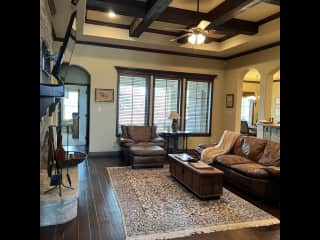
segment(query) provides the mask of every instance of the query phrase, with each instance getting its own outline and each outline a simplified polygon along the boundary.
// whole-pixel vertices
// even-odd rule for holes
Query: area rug
[[[121,211],[127,240],[144,240],[169,239],[189,236],[195,234],[207,233],[253,227],[257,227],[274,225],[281,223],[278,219],[248,202],[224,188],[223,193],[220,199],[210,200],[201,200],[170,176],[168,167],[157,169],[131,169],[127,167],[111,167],[107,169]]]

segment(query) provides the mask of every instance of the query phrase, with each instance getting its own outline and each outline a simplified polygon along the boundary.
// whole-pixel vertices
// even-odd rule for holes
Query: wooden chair
[[[255,130],[251,128],[249,128],[247,121],[241,121],[240,133],[243,135],[251,136],[255,136],[256,138],[257,134],[256,130]]]

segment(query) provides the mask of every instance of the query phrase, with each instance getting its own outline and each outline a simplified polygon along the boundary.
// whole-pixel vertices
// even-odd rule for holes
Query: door
[[[61,108],[62,122],[62,141],[64,146],[87,146],[88,144],[87,131],[88,133],[88,90],[88,85],[65,84],[65,96],[62,100]]]

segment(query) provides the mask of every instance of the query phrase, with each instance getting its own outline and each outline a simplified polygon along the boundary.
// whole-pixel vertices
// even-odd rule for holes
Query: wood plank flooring
[[[79,190],[78,217],[72,221],[65,224],[40,228],[40,240],[124,240],[125,236],[120,211],[108,177],[106,172],[105,167],[118,166],[126,165],[117,158],[90,158],[79,165]],[[273,228],[247,229],[206,234],[190,236],[191,237],[177,238],[176,240],[227,240],[280,240],[280,230],[278,226]],[[241,195],[247,200],[252,202],[277,217],[281,216],[277,207],[269,206]],[[228,187],[229,190],[233,191],[237,194],[240,194],[235,190]]]

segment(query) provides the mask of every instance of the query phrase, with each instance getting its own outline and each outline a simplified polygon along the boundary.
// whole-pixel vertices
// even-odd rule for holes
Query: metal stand
[[[71,187],[71,179],[68,170],[68,161],[67,163],[67,176],[66,174],[69,184],[69,186],[64,185],[63,181],[62,180],[62,166],[59,166],[57,163],[56,159],[54,157],[55,167],[55,175],[52,175],[51,177],[51,181],[50,185],[51,185],[55,186],[51,188],[44,192],[44,194],[48,193],[58,188],[59,188],[59,195],[61,198],[62,194],[61,186],[68,188],[73,190],[75,188]],[[67,126],[67,148],[69,147],[68,144],[69,126]],[[69,149],[67,149],[67,158],[69,158]],[[68,160],[68,159],[66,160],[67,162]]]
[[[64,185],[63,181],[62,180],[62,168],[56,168],[56,175],[54,175],[50,178],[54,177],[56,178],[54,187],[51,188],[44,192],[44,194],[48,193],[58,188],[59,188],[59,196],[62,196],[62,192],[61,187],[62,186],[66,188],[73,189],[71,190],[75,189],[73,187]]]

